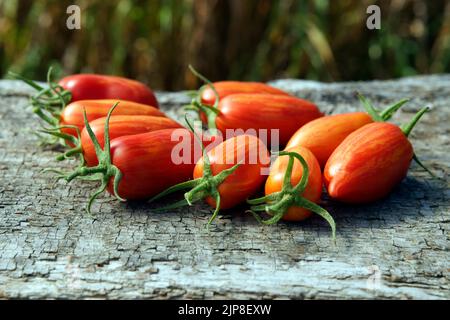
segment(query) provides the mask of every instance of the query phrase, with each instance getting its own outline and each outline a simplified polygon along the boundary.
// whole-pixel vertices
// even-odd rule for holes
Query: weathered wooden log
[[[15,81],[0,80],[0,298],[84,298],[97,297],[120,298],[305,298],[450,298],[449,269],[450,192],[447,175],[449,171],[450,75],[406,78],[394,81],[382,81],[326,84],[294,80],[278,80],[273,84],[298,96],[313,100],[328,114],[361,109],[354,93],[357,89],[380,107],[406,97],[413,99],[392,120],[397,123],[405,123],[423,104],[430,104],[433,108],[415,129],[411,137],[417,155],[437,174],[447,181],[434,180],[414,163],[406,180],[385,200],[366,206],[351,206],[335,203],[325,197],[324,205],[335,217],[338,229],[337,246],[333,248],[327,223],[317,217],[301,223],[283,223],[268,227],[260,225],[240,208],[225,213],[208,232],[204,227],[211,211],[204,203],[167,213],[152,213],[151,206],[144,203],[120,203],[108,196],[102,196],[93,208],[94,216],[90,217],[84,211],[85,199],[95,186],[87,182],[75,181],[68,185],[63,182],[53,183],[53,176],[40,173],[43,168],[61,165],[68,170],[74,163],[56,163],[53,151],[39,147],[31,131],[39,126],[37,118],[27,109],[29,89]],[[182,113],[179,107],[190,99],[181,93],[158,93],[162,109],[178,119]]]

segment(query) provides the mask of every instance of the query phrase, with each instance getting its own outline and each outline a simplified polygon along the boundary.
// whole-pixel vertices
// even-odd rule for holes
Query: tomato
[[[359,95],[361,101],[367,110],[367,112],[356,112],[326,116],[312,121],[297,130],[287,143],[286,149],[296,146],[302,146],[307,148],[314,154],[322,168],[325,166],[326,162],[332,153],[341,142],[351,133],[367,124],[377,121],[386,121],[402,106],[409,100],[405,99],[401,100],[388,107],[383,111],[378,113],[368,101],[363,96]]]
[[[100,100],[82,100],[73,102],[67,105],[61,112],[58,126],[75,126],[81,131],[84,127],[83,110],[86,110],[87,118],[89,122],[99,118],[106,117],[107,114],[112,105],[118,101],[110,99],[102,99]],[[165,114],[158,109],[154,107],[134,102],[122,100],[119,100],[119,105],[117,107],[114,111],[113,115],[139,115],[146,116],[165,117]],[[70,127],[66,127],[61,129],[62,132],[69,134],[77,138],[77,133],[76,129]]]
[[[171,157],[173,148],[180,142],[171,138],[175,130],[185,135],[187,140],[191,141],[193,148],[194,140],[190,131],[186,129],[165,129],[147,133],[117,138],[111,141],[111,163],[118,168],[122,175],[118,188],[118,195],[124,199],[145,199],[153,196],[170,186],[188,179],[192,175],[192,171],[195,165],[195,159],[189,163],[175,164]],[[107,189],[111,194],[114,194],[114,181],[110,180]]]
[[[322,190],[322,175],[319,163],[312,152],[306,148],[300,146],[296,146],[279,153],[279,156],[270,169],[270,172],[265,184],[265,196],[261,198],[246,201],[252,205],[250,212],[260,221],[269,224],[275,223],[281,219],[288,221],[300,221],[309,217],[312,211],[318,214],[328,221],[332,229],[334,239],[335,235],[335,223],[332,217],[327,211],[316,204],[320,201]],[[257,213],[259,211],[265,212],[272,216],[269,220],[262,220]]]
[[[429,108],[424,108],[416,115],[411,123],[402,130],[393,124],[379,122],[368,124],[350,134],[334,151],[327,162],[324,171],[324,178],[328,193],[332,198],[349,203],[366,203],[378,200],[388,195],[396,185],[400,183],[406,176],[410,163],[414,156],[413,148],[407,137],[409,133],[420,118]]]
[[[219,210],[231,208],[243,202],[257,191],[263,183],[265,179],[265,174],[264,169],[267,169],[270,164],[270,154],[263,142],[253,135],[239,135],[231,138],[219,144],[206,153],[197,163],[193,172],[193,180],[173,186],[163,192],[149,201],[153,201],[173,192],[188,188],[193,189],[185,194],[185,199],[171,206],[166,207],[160,210],[178,207],[186,204],[190,204],[197,200],[204,199],[211,206],[215,208],[213,215],[209,220],[208,225],[212,222],[217,215]]]
[[[90,74],[75,74],[63,78],[57,83],[63,88],[71,93],[72,101],[92,99],[121,99],[131,101],[156,107],[158,107],[158,102],[152,90],[147,86],[140,82],[122,77],[108,75]]]
[[[220,81],[212,83],[212,84],[217,92],[219,99],[219,101],[225,97],[233,94],[244,93],[264,94],[283,95],[288,96],[290,95],[286,92],[263,83],[257,82],[229,81]],[[216,96],[212,88],[208,84],[200,90],[200,98],[202,103],[207,105],[214,106],[216,100]]]
[[[111,116],[109,120],[109,135],[111,140],[119,137],[138,134],[172,128],[183,128],[180,124],[173,120],[165,117],[143,116]],[[85,127],[81,133],[81,137],[80,141],[84,158],[88,166],[94,166],[98,164],[98,162],[94,146],[88,132]],[[104,145],[104,131],[105,123],[107,118],[103,117],[95,120],[89,123],[102,149]]]
[[[218,109],[219,113],[213,115],[215,126],[225,135],[227,129],[240,130],[245,130],[254,129],[258,135],[258,130],[263,129],[270,130],[266,133],[269,141],[273,129],[279,129],[279,141],[281,145],[285,145],[291,136],[301,127],[305,124],[324,115],[319,110],[316,105],[309,101],[289,96],[261,94],[235,94],[226,97],[219,102]]]
[[[31,99],[35,109],[48,111],[61,110],[67,103],[81,100],[104,99],[125,100],[148,105],[158,108],[158,102],[152,90],[146,85],[138,81],[116,76],[93,74],[75,74],[63,78],[57,83],[53,82],[51,78],[52,68],[48,68],[47,79],[48,88],[45,88],[31,80],[16,74],[12,73],[9,74],[15,78],[23,81],[39,92]]]
[[[196,109],[199,113],[200,118],[204,124],[208,124],[209,107],[205,112],[204,106],[208,106],[213,110],[216,108],[220,100],[230,95],[243,93],[252,94],[268,94],[289,96],[289,93],[260,82],[229,81],[220,81],[212,83],[205,77],[198,72],[189,64],[189,68],[193,74],[206,83],[207,84],[200,88],[198,95],[192,102],[192,108]]]
[[[306,124],[295,132],[286,145],[286,149],[297,146],[302,146],[308,148],[316,157],[321,167],[323,167],[331,154],[336,148],[350,133],[367,124],[373,122],[373,121],[369,114],[362,112],[355,112],[353,113],[341,114],[322,117],[314,120]]]
[[[111,115],[117,105],[116,103],[110,110],[104,122],[104,146],[102,147],[86,117],[84,117],[85,129],[94,145],[98,162],[97,166],[89,167],[84,165],[79,167],[69,174],[64,174],[55,170],[59,176],[69,182],[76,178],[83,178],[87,180],[98,180],[102,182],[100,188],[92,194],[87,205],[86,210],[90,212],[91,205],[98,195],[106,189],[118,199],[123,201],[128,200],[149,198],[160,192],[169,186],[188,179],[191,175],[196,162],[201,155],[196,156],[193,134],[185,128],[175,128],[158,130],[150,132],[119,137],[111,141],[110,126]],[[181,142],[189,156],[187,162],[183,155],[181,160],[174,155],[174,150]],[[160,117],[157,119],[166,119]]]
[[[319,203],[322,192],[322,173],[317,159],[311,151],[301,146],[300,146],[284,150],[290,152],[295,152],[302,156],[308,165],[309,171],[308,183],[301,196],[315,203]],[[269,176],[266,181],[265,186],[265,195],[269,195],[282,190],[284,178],[289,160],[290,157],[282,156],[277,158],[272,167]],[[283,220],[292,221],[298,221],[306,219],[311,215],[312,212],[302,207],[295,206],[291,206],[285,213],[282,218]],[[301,163],[298,161],[294,161],[290,183],[293,185],[299,184],[303,174],[303,169]]]

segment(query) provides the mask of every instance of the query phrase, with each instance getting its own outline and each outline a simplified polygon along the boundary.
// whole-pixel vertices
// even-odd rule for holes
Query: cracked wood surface
[[[431,104],[433,109],[412,132],[411,139],[417,153],[444,181],[433,180],[416,165],[412,165],[408,176],[387,199],[367,206],[350,206],[332,202],[324,196],[323,204],[335,217],[338,229],[336,248],[331,243],[329,226],[317,216],[301,223],[283,223],[268,227],[260,225],[241,208],[226,212],[208,232],[204,227],[211,211],[205,204],[156,215],[146,203],[120,203],[109,196],[102,196],[93,208],[94,217],[87,216],[84,211],[85,199],[95,186],[87,182],[75,181],[68,185],[63,182],[53,183],[53,176],[39,172],[45,167],[57,167],[54,151],[40,147],[29,129],[38,128],[38,121],[27,107],[30,90],[16,81],[0,80],[0,298],[269,298],[392,298],[449,299],[449,263],[450,195],[447,175],[449,171],[450,75],[407,78],[395,81],[383,81],[325,84],[310,81],[280,80],[272,83],[294,94],[315,101],[323,111],[336,113],[361,109],[353,91],[358,90],[369,97],[377,106],[383,106],[405,97],[413,98],[392,120],[397,123],[407,122],[423,104]],[[164,110],[174,117],[180,118],[179,106],[190,100],[181,93],[160,93],[158,97]],[[68,170],[74,163],[64,163],[63,168]]]

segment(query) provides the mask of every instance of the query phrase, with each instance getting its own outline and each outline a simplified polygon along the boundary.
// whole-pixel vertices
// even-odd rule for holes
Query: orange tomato
[[[413,148],[402,129],[392,124],[379,122],[366,125],[350,134],[335,150],[327,161],[324,171],[324,178],[328,193],[332,198],[349,203],[365,203],[375,201],[387,196],[398,183],[405,178],[413,156]]]
[[[322,168],[325,166],[326,162],[332,153],[338,146],[349,134],[365,125],[373,122],[371,116],[365,112],[356,112],[352,113],[340,114],[322,117],[314,120],[306,124],[295,132],[286,145],[286,149],[297,146],[301,146],[309,149],[314,154]]]
[[[307,163],[309,170],[308,182],[305,189],[301,194],[302,197],[312,202],[319,203],[322,191],[322,173],[318,161],[312,152],[306,148],[299,146],[284,150],[290,152],[295,152],[301,155]],[[282,190],[283,186],[283,181],[286,171],[289,159],[287,156],[281,156],[276,159],[271,169],[269,176],[266,181],[265,188],[265,194],[266,196]],[[283,220],[292,221],[298,221],[306,219],[311,215],[311,211],[304,208],[293,205],[285,213],[282,218]],[[298,184],[302,177],[303,173],[302,165],[298,161],[294,161],[290,183],[294,186]]]
[[[84,126],[83,110],[86,110],[87,118],[89,122],[99,118],[105,117],[114,103],[119,102],[118,106],[115,109],[113,115],[139,115],[146,116],[165,117],[165,114],[155,107],[131,101],[108,99],[102,99],[98,100],[81,100],[70,103],[61,111],[59,122],[60,126],[76,126],[80,131],[83,130]],[[62,128],[61,131],[77,138],[77,133],[75,129],[71,128]]]

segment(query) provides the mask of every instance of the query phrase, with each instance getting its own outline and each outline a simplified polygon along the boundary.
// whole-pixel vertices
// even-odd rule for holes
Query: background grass
[[[450,72],[450,1],[438,0],[429,1],[423,0],[364,1],[356,0],[283,0],[279,1],[261,0],[130,0],[117,1],[93,0],[89,1],[63,0],[0,0],[0,75],[12,70],[43,81],[49,64],[55,65],[58,76],[78,72],[95,72],[121,75],[141,80],[158,89],[171,90],[195,88],[200,83],[186,69],[190,62],[212,80],[231,79],[266,81],[277,78],[304,78],[328,81],[381,79],[420,74]],[[82,30],[67,30],[66,25],[66,7],[72,4],[79,4],[82,14]],[[382,13],[381,30],[367,30],[366,25],[366,10],[369,4],[379,4]]]

